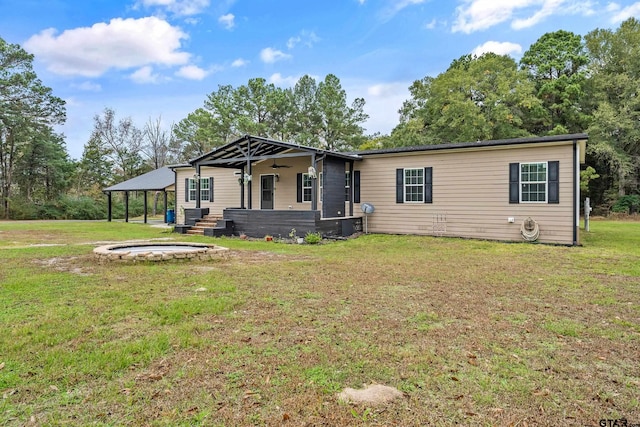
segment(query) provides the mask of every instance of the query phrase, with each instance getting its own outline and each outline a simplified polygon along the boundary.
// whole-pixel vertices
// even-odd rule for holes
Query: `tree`
[[[413,98],[405,103],[400,111],[401,115],[401,125],[392,132],[392,137],[399,138],[409,137],[411,144],[395,139],[396,145],[410,145],[414,142],[424,142],[434,144],[520,137],[531,135],[528,128],[544,119],[544,111],[540,102],[535,95],[535,88],[524,71],[520,71],[512,58],[488,53],[479,57],[467,55],[453,61],[449,68],[435,78],[428,78],[415,82],[410,89]]]
[[[584,103],[585,93],[584,86],[586,82],[586,67],[588,59],[581,36],[567,31],[560,30],[552,33],[543,34],[525,53],[520,62],[522,68],[528,71],[535,83],[538,96],[549,115],[548,120],[529,130],[535,134],[559,134],[583,132],[588,125],[589,116]]]
[[[292,115],[288,125],[290,135],[294,136],[297,142],[303,145],[316,147],[320,145],[320,129],[321,121],[318,103],[318,88],[315,79],[308,75],[305,75],[298,80],[293,89],[292,96]]]
[[[0,196],[2,200],[2,207],[5,218],[9,218],[10,210],[10,201],[16,175],[16,165],[28,150],[32,143],[44,135],[52,136],[51,127],[64,122],[65,116],[64,101],[52,94],[52,90],[41,83],[32,67],[33,55],[29,54],[16,44],[8,44],[0,37]]]
[[[596,106],[589,129],[590,141],[587,154],[596,165],[596,169],[603,179],[610,178],[618,196],[640,192],[640,102],[638,82],[640,78],[640,21],[632,17],[622,23],[617,30],[601,29],[594,30],[585,36],[587,50],[590,56],[589,70],[592,75],[590,97]],[[601,193],[595,196],[600,201],[604,201],[604,190],[601,186]]]
[[[114,110],[110,108],[105,108],[102,116],[98,115],[94,116],[94,127],[91,138],[99,145],[101,151],[114,167],[116,175],[123,181],[134,177],[145,171],[144,169],[142,158],[140,154],[143,140],[142,132],[134,124],[131,118],[127,117],[116,122],[116,114]]]
[[[142,147],[142,151],[153,169],[157,169],[166,165],[169,158],[171,138],[173,134],[173,123],[169,130],[163,129],[161,115],[154,120],[150,118],[145,125],[142,135],[143,139]]]
[[[329,74],[318,85],[317,95],[318,111],[320,118],[319,139],[321,148],[328,150],[341,151],[351,150],[364,142],[362,123],[368,119],[368,115],[364,111],[365,102],[363,98],[356,98],[349,107],[346,100],[346,92],[342,87],[340,81],[335,75]]]

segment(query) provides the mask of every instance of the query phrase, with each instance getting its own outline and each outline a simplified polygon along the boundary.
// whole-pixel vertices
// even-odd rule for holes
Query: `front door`
[[[274,209],[274,199],[275,179],[274,175],[261,175],[261,209]]]

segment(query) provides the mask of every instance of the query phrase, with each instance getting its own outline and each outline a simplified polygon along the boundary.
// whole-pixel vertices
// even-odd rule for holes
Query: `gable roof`
[[[103,192],[120,191],[163,191],[175,184],[175,172],[168,167],[163,167],[144,174],[103,189]]]
[[[351,153],[342,153],[275,140],[267,138],[248,135],[247,135],[217,148],[201,156],[189,161],[191,165],[211,166],[233,168],[239,169],[246,165],[248,161],[252,161],[292,157],[298,157],[301,155],[311,155],[315,154],[321,156],[325,155],[350,160],[361,160],[359,155]]]

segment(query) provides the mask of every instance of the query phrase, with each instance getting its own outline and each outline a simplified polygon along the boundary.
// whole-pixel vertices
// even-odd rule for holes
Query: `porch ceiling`
[[[338,153],[300,145],[255,136],[245,135],[237,140],[215,149],[198,158],[191,160],[190,164],[194,166],[211,166],[240,169],[247,165],[248,162],[254,162],[272,159],[317,155],[321,156],[328,155],[345,159],[346,160],[359,160],[363,159],[359,155]]]

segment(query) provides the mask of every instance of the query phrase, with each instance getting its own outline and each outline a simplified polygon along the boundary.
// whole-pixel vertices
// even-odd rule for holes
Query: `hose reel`
[[[538,223],[530,217],[526,218],[521,225],[521,233],[525,241],[532,241],[530,242],[536,241],[539,237],[540,232]]]

